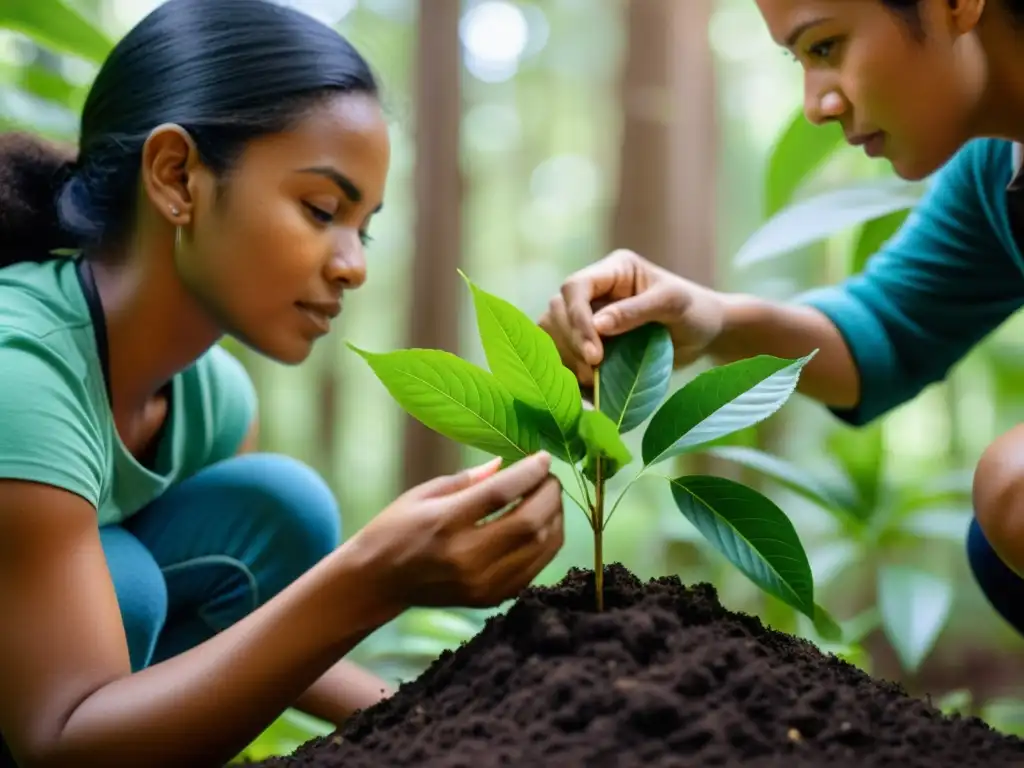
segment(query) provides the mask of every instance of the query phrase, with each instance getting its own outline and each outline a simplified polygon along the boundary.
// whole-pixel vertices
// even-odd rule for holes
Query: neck
[[[188,367],[217,341],[222,332],[185,288],[174,267],[172,251],[163,254],[139,250],[137,255],[94,262],[94,273],[105,317],[109,350],[110,380],[114,413],[129,414],[143,408],[177,373]]]
[[[984,79],[985,84],[976,112],[978,116],[972,134],[979,136],[999,138],[1024,143],[1024,38],[1019,27],[1019,22],[1012,22],[1001,14],[980,30],[979,41],[982,50],[985,70]]]

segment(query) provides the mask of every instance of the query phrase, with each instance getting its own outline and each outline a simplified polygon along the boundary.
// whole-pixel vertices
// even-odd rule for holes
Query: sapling
[[[817,351],[796,360],[761,355],[704,371],[669,396],[673,364],[673,347],[667,327],[653,323],[605,340],[605,359],[595,372],[592,406],[586,403],[575,374],[563,364],[552,338],[514,305],[481,289],[460,272],[472,294],[479,334],[489,371],[440,349],[407,349],[375,354],[349,344],[367,363],[398,404],[411,416],[439,434],[513,463],[543,448],[570,468],[574,481],[564,493],[584,513],[593,532],[596,609],[603,610],[603,534],[628,490],[643,476],[661,477],[668,483],[675,505],[706,539],[757,586],[808,616],[824,636],[837,637],[838,627],[814,601],[814,585],[807,556],[789,517],[772,501],[752,488],[726,478],[704,475],[671,476],[657,473],[669,460],[709,446],[776,413],[795,390],[801,371]],[[606,495],[609,481],[634,462],[623,436],[644,425],[640,466],[609,506]]]

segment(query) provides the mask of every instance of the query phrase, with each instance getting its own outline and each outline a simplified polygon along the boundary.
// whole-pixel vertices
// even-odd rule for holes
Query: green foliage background
[[[714,450],[789,512],[808,550],[820,599],[859,643],[836,649],[870,671],[903,681],[912,691],[944,697],[945,706],[979,714],[1005,730],[1024,730],[1024,706],[1019,705],[1021,640],[997,619],[971,580],[963,554],[972,466],[988,442],[1024,417],[1020,318],[1014,318],[957,366],[948,380],[861,431],[845,428],[814,404],[795,398],[767,431],[752,427]],[[489,62],[467,47],[462,145],[469,193],[464,209],[465,270],[482,284],[503,286],[502,297],[537,317],[566,273],[606,253],[607,218],[614,198],[621,109],[616,90],[624,38],[620,4],[569,0],[509,3],[521,13],[529,36],[518,59]],[[718,0],[709,33],[718,66],[721,145],[717,231],[723,287],[783,298],[861,270],[870,254],[893,233],[926,184],[908,185],[843,145],[837,128],[812,128],[800,115],[801,72],[777,54],[750,0]],[[417,15],[415,0],[337,0],[304,4],[325,13],[369,56],[385,81],[395,146],[388,207],[375,223],[369,282],[347,309],[342,329],[301,368],[284,368],[231,347],[247,365],[260,391],[264,447],[297,456],[324,472],[341,500],[345,531],[356,531],[398,492],[401,412],[368,369],[344,349],[346,337],[375,350],[403,347],[410,273],[413,204],[410,73]],[[0,6],[0,129],[27,128],[72,141],[84,93],[109,45],[156,3],[152,0],[5,0]],[[667,486],[637,486],[606,542],[606,562],[621,560],[643,578],[673,572],[688,581],[713,581],[727,606],[757,614],[775,626],[819,640],[808,622],[783,603],[765,597],[720,557],[678,512]],[[368,638],[352,656],[395,681],[416,676],[438,653],[474,634],[487,614],[468,611],[411,611]],[[252,757],[289,751],[326,726],[289,711],[248,750]],[[569,515],[566,548],[541,578],[554,582],[572,565],[590,563],[591,539],[583,516]],[[339,377],[334,445],[324,446],[317,439],[324,372]],[[468,295],[462,311],[466,358],[483,364]],[[699,371],[677,373],[673,390]],[[642,446],[626,440],[635,457]],[[467,17],[479,3],[466,2]]]

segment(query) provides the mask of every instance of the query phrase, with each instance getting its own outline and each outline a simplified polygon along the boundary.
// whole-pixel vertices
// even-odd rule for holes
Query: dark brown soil
[[[946,717],[893,684],[881,682],[801,640],[764,628],[758,619],[725,610],[708,584],[686,589],[675,577],[643,584],[620,565],[606,568],[605,613],[594,613],[592,572],[573,570],[557,587],[528,589],[506,614],[492,619],[478,636],[457,650],[443,655],[418,679],[405,685],[390,699],[358,715],[336,734],[304,744],[292,757],[268,760],[257,765],[353,768],[489,768],[499,766],[570,768],[709,768],[713,766],[772,768],[998,768],[1024,764],[1024,742],[995,732],[974,718]]]

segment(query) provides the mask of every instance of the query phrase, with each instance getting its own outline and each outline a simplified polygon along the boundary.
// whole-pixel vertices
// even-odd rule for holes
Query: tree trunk
[[[460,264],[462,179],[459,164],[459,145],[461,110],[461,46],[459,38],[460,0],[419,0],[418,48],[415,66],[416,137],[415,141],[416,161],[415,174],[416,218],[411,311],[408,332],[409,346],[438,348],[457,353],[459,334],[459,279],[456,271]],[[460,446],[430,430],[410,417],[405,418],[403,485],[407,488],[459,468]]]
[[[628,52],[619,90],[624,120],[619,166],[618,198],[612,222],[612,247],[632,250],[675,273],[710,287],[716,283],[717,173],[718,131],[714,60],[707,34],[714,0],[632,0],[627,3]],[[688,470],[733,476],[731,467],[699,456],[687,460]]]
[[[612,245],[616,248],[628,248],[677,273],[708,285],[715,283],[716,178],[718,131],[713,57],[707,37],[713,0],[633,0],[627,3],[628,51],[620,92],[624,122],[619,167],[619,193],[612,224]]]

